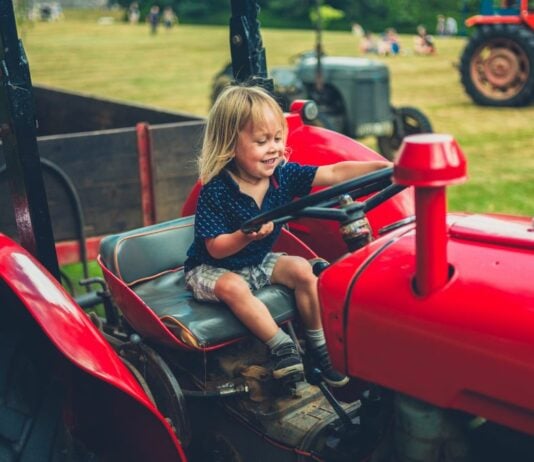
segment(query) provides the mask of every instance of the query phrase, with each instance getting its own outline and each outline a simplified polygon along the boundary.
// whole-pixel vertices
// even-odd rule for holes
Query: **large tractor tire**
[[[508,107],[515,107],[527,105],[531,102],[534,95],[534,32],[523,26],[502,24],[480,26],[473,35],[463,52],[460,66],[461,80],[466,92],[477,104],[485,106]]]

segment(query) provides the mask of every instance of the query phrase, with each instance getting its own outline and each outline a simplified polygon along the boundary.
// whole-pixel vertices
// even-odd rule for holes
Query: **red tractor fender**
[[[505,24],[521,24],[523,21],[520,16],[494,15],[490,16],[484,15],[476,15],[465,20],[466,27],[471,27],[484,25]]]
[[[320,127],[305,125],[299,111],[303,108],[302,101],[295,101],[291,107],[291,112],[286,115],[288,130],[287,146],[290,154],[289,161],[310,165],[327,165],[346,160],[372,160],[383,159],[380,155],[355,140],[336,132]],[[303,218],[289,223],[290,230],[322,258],[332,261],[347,251],[346,245],[340,236],[338,224],[332,221]],[[413,199],[411,190],[406,190],[381,205],[369,213],[367,217],[375,235],[383,227],[414,214],[414,208]],[[197,181],[182,208],[182,216],[195,214],[196,204],[201,185]]]
[[[481,14],[470,17],[466,19],[465,23],[467,27],[486,25],[505,24],[520,24],[525,23],[530,29],[534,29],[534,13],[529,5],[528,0],[522,0],[517,8],[503,8],[495,10],[495,14]]]
[[[187,461],[181,445],[167,422],[155,407],[113,349],[84,312],[37,260],[11,239],[0,233],[0,277],[30,315],[61,356],[86,379],[72,380],[84,389],[88,387],[91,391],[80,396],[80,389],[71,389],[69,394],[79,410],[85,410],[85,416],[70,415],[81,432],[85,428],[92,433],[102,433],[102,439],[114,438],[118,441],[126,438],[137,453],[134,460],[147,460],[148,455],[159,461]],[[114,403],[111,408],[105,405],[106,400]],[[85,423],[84,418],[90,419],[92,423]]]

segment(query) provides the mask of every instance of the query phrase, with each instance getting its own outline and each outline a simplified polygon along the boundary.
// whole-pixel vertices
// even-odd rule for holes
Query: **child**
[[[287,126],[281,108],[266,91],[257,87],[230,86],[223,90],[209,113],[199,165],[200,179],[203,185],[199,196],[195,219],[195,239],[188,252],[188,258],[185,264],[186,282],[196,299],[224,302],[241,321],[262,341],[269,347],[273,364],[273,376],[277,379],[294,379],[302,377],[303,366],[295,344],[289,336],[278,327],[267,308],[252,292],[268,284],[282,284],[294,290],[298,309],[306,331],[307,345],[315,364],[321,369],[324,380],[332,386],[344,386],[349,379],[332,368],[322,328],[317,290],[317,279],[307,261],[300,257],[271,252],[272,245],[280,234],[281,226],[269,222],[256,232],[245,234],[240,229],[241,224],[260,213],[291,201],[294,197],[307,195],[313,186],[325,186],[335,184],[390,165],[384,161],[355,162],[349,161],[323,167],[305,166],[287,162],[286,138]]]

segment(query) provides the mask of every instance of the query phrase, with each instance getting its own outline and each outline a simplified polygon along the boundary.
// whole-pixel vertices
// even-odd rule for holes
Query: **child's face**
[[[235,162],[239,174],[243,179],[253,182],[269,177],[273,174],[276,167],[283,158],[285,146],[283,139],[283,129],[281,122],[271,109],[266,109],[265,118],[265,123],[254,125],[250,121],[239,134],[235,155]]]

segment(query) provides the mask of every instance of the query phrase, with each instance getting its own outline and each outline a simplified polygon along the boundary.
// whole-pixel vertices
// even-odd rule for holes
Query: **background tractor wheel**
[[[433,130],[430,120],[418,109],[411,107],[402,107],[398,108],[392,108],[394,115],[394,130],[392,136],[381,136],[377,137],[378,147],[381,154],[389,160],[393,160],[394,156],[399,148],[405,136],[422,133],[431,133]]]
[[[510,106],[514,107],[528,105],[534,96],[534,32],[522,26],[497,24],[480,26],[470,40],[463,52],[460,65],[461,80],[466,92],[477,104],[487,106]]]

